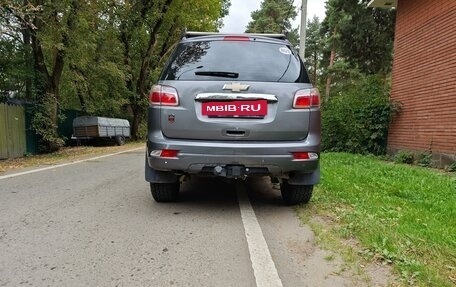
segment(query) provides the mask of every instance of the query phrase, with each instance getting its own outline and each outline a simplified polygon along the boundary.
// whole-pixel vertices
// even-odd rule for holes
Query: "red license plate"
[[[211,116],[263,116],[267,115],[268,106],[267,105],[267,100],[255,100],[247,101],[243,100],[241,101],[227,101],[205,102],[202,103],[202,115]]]

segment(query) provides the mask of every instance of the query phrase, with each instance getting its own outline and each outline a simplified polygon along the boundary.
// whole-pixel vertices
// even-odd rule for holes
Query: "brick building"
[[[402,104],[402,111],[393,121],[390,127],[388,145],[390,151],[405,150],[421,152],[432,152],[434,159],[444,165],[456,160],[456,0],[372,0],[368,5],[372,7],[395,7],[397,11],[391,97]]]

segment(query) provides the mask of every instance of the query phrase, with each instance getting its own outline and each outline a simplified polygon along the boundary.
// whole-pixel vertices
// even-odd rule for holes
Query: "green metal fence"
[[[25,115],[26,137],[26,153],[29,154],[37,154],[39,150],[38,145],[39,141],[39,137],[35,132],[32,126],[32,121],[35,110],[35,106],[32,104],[23,104],[25,111]]]
[[[81,111],[72,109],[66,109],[64,110],[60,110],[64,117],[64,120],[59,122],[58,127],[58,132],[59,136],[63,137],[67,145],[70,141],[71,137],[73,134],[73,119],[84,114]]]
[[[39,135],[37,135],[32,127],[32,119],[37,107],[33,104],[24,103],[21,105],[16,105],[0,103],[0,159],[21,157],[25,154],[37,154],[39,151]],[[73,131],[72,125],[73,119],[83,114],[81,111],[68,109],[60,111],[64,116],[64,120],[58,123],[58,134],[64,137],[68,145]]]
[[[0,103],[0,159],[12,158],[16,157],[20,157],[24,155],[26,151],[25,114],[23,106],[11,105]]]

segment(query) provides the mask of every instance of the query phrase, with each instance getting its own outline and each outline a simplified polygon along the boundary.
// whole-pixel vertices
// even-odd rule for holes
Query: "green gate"
[[[25,118],[24,107],[16,105],[11,105],[0,103],[0,159],[12,158],[17,157],[21,157],[25,154],[26,150],[25,125]]]

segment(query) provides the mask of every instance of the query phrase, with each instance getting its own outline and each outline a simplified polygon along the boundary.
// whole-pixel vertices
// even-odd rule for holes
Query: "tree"
[[[226,15],[230,4],[229,0],[166,0],[148,1],[114,0],[87,1],[71,0],[53,1],[45,0],[1,0],[0,21],[2,35],[0,39],[2,55],[0,61],[5,62],[0,71],[0,90],[16,90],[25,86],[26,93],[34,92],[30,97],[36,104],[33,125],[42,140],[42,151],[52,151],[60,147],[63,143],[57,132],[59,117],[59,110],[64,107],[78,107],[85,113],[103,116],[117,116],[128,117],[132,122],[132,135],[137,138],[139,127],[145,117],[148,89],[156,77],[167,56],[185,28],[200,30],[217,30],[221,23],[221,18]],[[21,78],[19,74],[27,75],[25,71],[32,71],[33,85],[27,85],[27,77]],[[3,36],[5,31],[10,32],[11,37]]]
[[[24,61],[24,54],[25,52],[21,41],[20,40],[21,45],[17,46],[14,41],[9,41],[9,40],[0,38],[0,101],[9,97],[24,97],[24,92],[27,73]]]
[[[320,32],[321,27],[321,23],[318,18],[319,17],[314,16],[312,20],[308,20],[307,26],[306,39],[305,61],[306,61],[308,69],[310,73],[312,81],[316,86],[318,78],[318,75],[322,73],[319,70],[319,64],[321,60],[323,51],[323,47],[322,38]]]
[[[368,0],[356,1],[332,0],[328,0],[326,4],[326,16],[323,22],[321,31],[326,41],[327,50],[324,58],[325,64],[328,68],[326,90],[326,97],[329,98],[329,90],[331,83],[333,65],[338,61],[342,61],[346,63],[348,68],[357,69],[364,74],[378,74],[387,75],[391,71],[392,57],[392,50],[394,38],[395,11],[370,8],[367,7]]]
[[[31,51],[30,34],[28,30],[21,19],[27,19],[28,15],[32,9],[20,12],[21,18],[15,17],[11,11],[18,11],[18,6],[11,7],[5,3],[1,2],[0,19],[0,97],[5,99],[8,97],[31,100],[33,72],[33,60],[31,56]]]
[[[67,61],[62,78],[62,84],[61,103],[63,107],[68,108],[80,109],[84,114],[118,117],[124,117],[129,114],[125,108],[128,102],[126,98],[125,77],[122,53],[122,46],[117,38],[118,28],[115,23],[117,21],[115,8],[111,4],[111,0],[103,0],[94,2],[87,2],[81,7],[71,42],[67,52]]]
[[[60,83],[65,62],[66,54],[79,10],[80,2],[76,0],[61,1],[57,3],[51,1],[39,0],[25,1],[21,3],[17,1],[6,1],[3,6],[5,10],[10,16],[15,18],[21,25],[21,29],[25,30],[24,35],[30,36],[31,46],[34,62],[34,88],[36,92],[35,99],[39,110],[34,114],[33,125],[35,130],[41,137],[41,149],[45,151],[53,151],[59,148],[63,143],[57,132],[58,112],[60,97]]]
[[[351,67],[358,67],[362,73],[369,74],[375,74],[379,73],[386,74],[391,71],[393,40],[394,40],[395,10],[387,10],[367,7],[368,0],[357,1],[329,0],[326,5],[327,11],[326,17],[322,24],[322,30],[328,39],[329,45],[335,49],[338,56],[343,58],[349,63]]]
[[[384,84],[383,81],[379,75],[354,74],[350,76],[357,76],[357,79],[348,85],[343,85],[342,89],[338,89],[338,96],[331,97],[329,101],[324,103],[322,117],[322,149],[328,151],[342,151],[354,153],[382,155],[386,152],[388,128],[391,118],[397,111],[397,106],[391,103],[389,99],[389,86]]]
[[[260,9],[252,12],[251,15],[252,20],[248,23],[246,31],[248,33],[288,33],[287,37],[294,47],[299,47],[299,34],[297,28],[293,29],[292,30],[291,21],[295,19],[297,15],[296,7],[293,4],[293,0],[264,0],[261,4]]]
[[[386,147],[388,126],[392,115],[397,112],[397,106],[389,100],[389,74],[391,70],[392,46],[394,35],[394,11],[379,10],[367,7],[367,0],[358,1],[328,0],[326,4],[326,16],[322,24],[321,31],[325,46],[321,67],[325,67],[326,81],[326,97],[322,107],[322,149],[358,153],[384,154]]]
[[[132,136],[137,139],[140,123],[144,118],[146,110],[148,90],[152,81],[153,70],[161,66],[162,60],[170,49],[172,44],[178,40],[185,28],[192,30],[216,31],[220,24],[219,19],[225,15],[229,6],[229,1],[207,0],[164,0],[155,2],[149,1],[127,1],[118,3],[118,21],[120,25],[119,39],[123,46],[123,61],[125,68],[125,85],[127,89],[129,106],[133,114]]]

